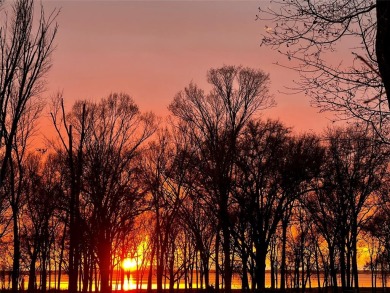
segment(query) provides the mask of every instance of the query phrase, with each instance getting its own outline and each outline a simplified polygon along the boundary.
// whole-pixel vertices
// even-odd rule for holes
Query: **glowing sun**
[[[122,263],[122,266],[124,270],[132,270],[137,268],[137,263],[135,259],[131,258],[125,258]]]

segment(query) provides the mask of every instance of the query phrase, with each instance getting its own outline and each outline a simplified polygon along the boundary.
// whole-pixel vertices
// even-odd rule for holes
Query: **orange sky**
[[[258,5],[268,5],[269,1],[83,1],[61,1],[45,0],[43,4],[47,12],[56,7],[62,9],[58,18],[59,30],[56,41],[57,47],[53,57],[53,67],[48,77],[48,90],[45,95],[53,94],[59,90],[63,91],[67,104],[72,104],[75,99],[98,99],[112,92],[125,92],[131,95],[143,111],[152,111],[162,116],[168,113],[167,107],[174,95],[192,81],[203,87],[206,87],[205,78],[208,68],[225,65],[242,65],[261,69],[271,74],[271,90],[278,103],[277,107],[264,113],[265,117],[279,118],[288,126],[293,126],[297,132],[323,130],[329,122],[330,114],[318,114],[318,109],[310,108],[308,97],[293,95],[285,95],[278,92],[288,86],[297,75],[273,64],[282,57],[268,48],[260,47],[261,34],[265,24],[255,20]]]

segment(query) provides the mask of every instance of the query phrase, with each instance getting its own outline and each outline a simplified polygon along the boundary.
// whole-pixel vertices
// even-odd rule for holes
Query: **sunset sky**
[[[75,99],[99,99],[113,92],[124,92],[130,94],[143,111],[152,111],[161,116],[165,116],[168,112],[167,107],[174,95],[192,81],[202,87],[207,88],[206,73],[209,68],[225,65],[241,65],[261,69],[270,74],[271,80],[271,91],[277,100],[277,107],[264,113],[264,117],[278,118],[288,126],[292,126],[297,132],[312,131],[321,132],[330,122],[331,114],[318,114],[318,110],[310,107],[308,97],[282,94],[286,86],[292,85],[292,80],[298,78],[297,74],[275,65],[276,61],[287,62],[282,56],[268,48],[260,47],[261,34],[266,24],[255,20],[258,7],[262,5],[269,5],[268,1],[53,1],[42,2],[47,13],[55,8],[62,9],[58,17],[59,31],[56,39],[57,47],[53,57],[53,67],[48,76],[48,91],[44,94],[48,96],[62,90],[67,104],[71,105]]]

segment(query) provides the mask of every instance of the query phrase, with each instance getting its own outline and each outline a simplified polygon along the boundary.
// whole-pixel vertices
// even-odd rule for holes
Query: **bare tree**
[[[337,265],[336,261],[337,247],[337,238],[339,233],[343,228],[344,224],[341,219],[342,212],[345,208],[342,203],[329,188],[323,188],[323,182],[317,182],[318,185],[315,191],[306,195],[304,199],[305,207],[314,223],[316,228],[316,232],[322,236],[325,241],[328,251],[328,259],[327,264],[329,268],[333,292],[337,292],[338,281],[337,276]]]
[[[299,0],[285,1],[276,0],[260,6],[258,18],[269,22],[263,35],[262,44],[276,49],[290,60],[289,64],[283,63],[283,66],[296,70],[300,78],[296,83],[294,90],[304,93],[312,98],[314,104],[325,110],[335,111],[345,117],[352,117],[361,119],[371,124],[377,132],[381,134],[381,139],[389,143],[390,94],[390,80],[389,76],[390,60],[388,40],[390,36],[389,19],[390,4],[386,1],[343,0],[325,1],[303,1]],[[347,54],[343,53],[345,46],[349,46]]]
[[[212,251],[216,233],[215,221],[215,217],[210,210],[210,207],[205,203],[202,195],[195,193],[190,196],[184,201],[180,212],[181,216],[181,220],[186,231],[191,237],[191,241],[196,253],[199,253],[200,261],[199,268],[195,268],[201,271],[201,283],[204,284],[205,288],[210,288],[210,269],[211,263],[210,263],[213,250]]]
[[[257,289],[261,290],[265,289],[265,277],[266,259],[270,245],[280,223],[286,214],[290,215],[291,204],[310,189],[307,184],[319,173],[322,158],[323,150],[319,145],[319,140],[314,136],[305,136],[297,138],[291,137],[288,129],[276,121],[269,121],[265,122],[251,122],[245,130],[240,146],[240,156],[237,163],[237,201],[246,203],[240,206],[246,213],[252,243],[246,244],[250,247],[255,247],[255,251],[250,253],[255,262],[255,269],[254,276]]]
[[[89,128],[89,139],[85,141],[85,149],[83,171],[84,176],[82,198],[85,205],[84,209],[89,212],[86,219],[89,235],[92,241],[97,258],[101,280],[101,292],[111,292],[110,282],[112,274],[113,247],[118,235],[122,235],[130,232],[136,216],[140,213],[145,193],[141,187],[141,183],[136,179],[139,169],[136,160],[140,156],[142,143],[153,134],[156,128],[155,117],[151,113],[142,114],[131,97],[125,94],[117,94],[113,93],[98,103],[90,104],[87,117]]]
[[[21,183],[24,179],[20,167],[26,147],[26,140],[31,131],[29,118],[36,120],[36,113],[32,114],[33,100],[44,90],[44,77],[51,65],[51,56],[54,46],[53,42],[57,31],[57,26],[54,22],[57,14],[55,10],[47,19],[42,8],[41,13],[35,31],[33,22],[34,8],[33,0],[20,0],[12,4],[12,13],[0,11],[3,15],[0,26],[0,159],[0,189],[4,188],[4,182],[9,174],[9,168],[12,168],[10,178],[11,187],[10,202],[13,214],[14,253],[13,276],[13,290],[17,290],[17,282],[19,277],[20,245],[18,223],[20,205]],[[3,189],[0,193],[0,206],[3,206],[4,196]],[[17,172],[19,179],[14,178]],[[19,172],[14,171],[19,168]]]
[[[0,187],[2,186],[8,167],[8,161],[10,160],[13,147],[14,140],[20,120],[30,99],[40,94],[44,88],[44,78],[51,65],[51,55],[54,48],[54,40],[57,30],[57,26],[54,22],[57,15],[55,11],[48,16],[50,17],[45,17],[43,9],[41,9],[41,14],[35,31],[33,22],[34,8],[34,1],[30,0],[17,0],[12,7],[12,12],[9,16],[5,15],[4,20],[0,28],[0,148],[1,152],[0,173]]]
[[[233,164],[235,159],[238,138],[248,120],[260,110],[272,106],[274,102],[268,92],[268,75],[259,70],[232,66],[226,66],[216,69],[212,69],[208,72],[207,79],[212,87],[211,93],[206,94],[194,84],[190,84],[185,90],[176,95],[169,108],[175,117],[182,123],[186,124],[192,131],[188,134],[192,136],[190,140],[197,149],[195,169],[202,177],[199,182],[205,190],[209,190],[209,203],[215,206],[215,214],[218,220],[217,226],[223,236],[224,272],[225,291],[230,292],[232,279],[231,246],[231,228],[229,207],[232,184],[232,178]]]
[[[28,180],[25,163],[30,140],[34,133],[36,121],[37,120],[42,109],[42,104],[37,101],[29,100],[19,120],[19,124],[14,137],[13,150],[9,162],[9,170],[6,175],[7,180],[3,181],[3,186],[12,211],[13,233],[13,262],[12,285],[12,291],[17,293],[20,274],[20,264],[21,254],[19,225],[20,227],[21,210],[26,196],[26,183]],[[16,109],[12,108],[9,110],[13,113]]]
[[[378,272],[380,272],[382,276],[382,288],[386,288],[386,275],[389,271],[390,259],[390,202],[389,198],[390,178],[390,173],[387,173],[386,177],[383,181],[384,183],[380,191],[377,193],[376,200],[379,203],[375,212],[372,217],[370,217],[363,227],[363,232],[365,232],[365,240],[368,247],[370,258],[369,262],[365,266],[371,270],[372,280],[372,287],[376,288],[376,281]]]
[[[69,214],[69,264],[69,283],[68,288],[71,293],[77,292],[77,286],[80,258],[80,249],[79,245],[82,238],[82,230],[80,224],[80,196],[82,184],[82,176],[84,165],[84,152],[87,129],[89,125],[87,122],[87,113],[86,108],[87,102],[83,101],[78,101],[73,107],[73,111],[67,115],[65,111],[62,94],[59,94],[53,98],[52,110],[50,114],[52,119],[53,125],[58,135],[59,141],[59,145],[53,144],[58,154],[64,157],[66,167],[63,172],[69,175],[67,187],[69,191],[68,206],[66,210]]]
[[[55,230],[57,227],[55,224],[59,219],[54,220],[55,214],[59,207],[59,201],[63,196],[63,192],[60,180],[58,158],[56,155],[50,154],[46,157],[41,154],[33,154],[28,155],[23,165],[26,181],[24,190],[25,194],[25,203],[22,216],[21,233],[22,247],[24,254],[23,258],[29,274],[28,288],[29,292],[34,292],[36,287],[37,276],[37,266],[39,263],[40,281],[41,288],[44,293],[47,288],[49,276],[48,269],[50,261],[50,252],[53,246]]]
[[[328,158],[327,163],[329,164],[327,173],[329,187],[336,193],[345,208],[341,213],[345,218],[341,219],[344,227],[340,227],[340,231],[344,232],[343,238],[348,236],[349,240],[340,239],[340,253],[343,254],[345,250],[350,255],[353,284],[358,290],[358,278],[357,247],[358,235],[367,215],[370,211],[371,205],[368,205],[369,199],[373,194],[381,188],[382,181],[388,169],[388,147],[384,148],[375,141],[375,136],[364,128],[352,127],[344,130],[337,130],[330,132],[329,139]],[[348,280],[348,275],[346,277],[344,285],[348,287],[352,286]],[[348,258],[346,258],[345,264],[349,267]],[[344,265],[341,255],[341,266]]]
[[[372,133],[361,127],[355,126],[343,129],[330,130],[328,133],[324,166],[318,181],[316,190],[305,198],[305,205],[320,233],[328,244],[330,267],[334,290],[337,290],[336,253],[338,257],[341,278],[341,286],[345,288],[358,287],[357,243],[359,234],[362,227],[372,213],[373,202],[372,197],[381,187],[388,165],[388,150],[381,145],[376,143]]]
[[[163,286],[163,279],[164,275],[168,277],[170,281],[169,289],[173,291],[175,279],[174,264],[178,262],[175,260],[176,248],[176,239],[179,239],[179,235],[181,231],[180,220],[180,211],[183,207],[183,202],[188,196],[188,189],[186,186],[187,175],[189,171],[188,164],[188,160],[184,148],[189,146],[182,142],[175,141],[167,129],[163,129],[158,133],[156,141],[151,142],[144,156],[142,180],[150,195],[149,203],[152,214],[154,225],[154,230],[151,236],[153,248],[153,262],[151,261],[151,267],[150,274],[152,271],[152,265],[156,263],[157,285],[157,289],[160,293]],[[168,270],[168,275],[164,274]]]

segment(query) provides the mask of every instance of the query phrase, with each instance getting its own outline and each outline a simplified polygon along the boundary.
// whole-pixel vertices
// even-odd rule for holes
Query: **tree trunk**
[[[157,274],[156,278],[157,286],[157,291],[158,293],[162,293],[163,287],[163,283],[164,263],[164,256],[163,245],[159,244],[158,243],[156,252],[157,266]],[[157,235],[158,238],[161,236]]]
[[[152,286],[153,268],[153,263],[154,261],[156,248],[157,244],[155,243],[153,243],[152,246],[152,248],[150,260],[150,264],[148,276],[147,291],[148,292],[150,293],[152,290]]]
[[[170,257],[171,257],[169,265],[169,274],[170,278],[169,283],[169,293],[173,293],[174,291],[174,268],[175,250],[174,239],[171,239],[171,248]]]
[[[19,235],[18,222],[18,218],[19,208],[18,210],[17,204],[13,203],[12,211],[13,215],[13,242],[14,246],[13,257],[13,261],[12,282],[12,291],[13,293],[17,293],[18,291],[18,284],[20,272],[20,242]]]
[[[203,269],[204,278],[205,284],[205,288],[209,288],[210,287],[209,274],[209,259],[207,254],[204,250],[204,248],[201,249],[203,249],[200,254],[201,256],[201,261]]]
[[[79,228],[76,220],[78,207],[76,203],[77,192],[76,179],[76,173],[73,158],[73,145],[72,128],[72,124],[69,127],[69,135],[68,133],[69,142],[68,161],[70,173],[71,185],[70,190],[69,213],[69,221],[70,219],[69,228],[70,237],[69,246],[69,280],[68,287],[69,293],[77,293],[78,265],[78,258],[76,257],[76,253],[78,249],[78,244],[79,236],[77,232]]]
[[[302,245],[301,250],[301,267],[302,265],[301,272],[301,292],[304,293],[305,291],[306,284],[305,281],[305,276],[306,272],[305,267],[304,250]]]
[[[230,293],[231,291],[232,273],[232,269],[230,256],[231,252],[230,243],[230,232],[228,226],[229,225],[223,225],[222,233],[223,235],[223,242],[224,262],[224,288],[226,293]]]
[[[329,254],[330,268],[332,279],[332,284],[333,292],[337,292],[338,291],[337,278],[337,271],[335,267],[335,262],[334,247],[329,246],[328,248],[329,250]]]
[[[388,109],[390,109],[390,51],[390,45],[388,41],[390,38],[390,17],[389,19],[390,11],[390,2],[383,0],[377,0],[376,3],[377,23],[376,40],[376,52],[379,70],[386,92],[388,103]]]
[[[339,247],[340,245],[339,250],[340,269],[341,281],[342,289],[345,290],[346,288],[346,269],[345,250],[345,245],[344,240],[343,238],[340,242]]]
[[[218,189],[221,191],[222,189],[221,195],[219,208],[220,208],[219,214],[220,220],[219,218],[222,234],[223,240],[222,244],[224,268],[223,270],[224,286],[224,293],[231,293],[232,270],[231,259],[231,254],[230,223],[228,211],[228,194],[224,191],[225,187],[223,187]]]
[[[216,265],[215,280],[215,288],[216,292],[219,292],[220,284],[219,277],[220,272],[219,267],[219,255],[220,237],[220,231],[221,230],[217,229],[216,239],[215,250],[215,261]]]
[[[65,241],[67,226],[67,219],[68,219],[67,217],[64,226],[63,234],[61,240],[61,249],[59,258],[58,271],[57,289],[60,290],[61,288],[61,282],[62,266],[64,254],[65,246]]]
[[[256,280],[256,284],[257,290],[262,291],[264,291],[265,287],[265,277],[266,261],[267,249],[265,244],[261,245],[256,245],[256,270],[255,274]]]
[[[284,291],[285,290],[286,280],[286,249],[287,235],[287,231],[288,221],[284,220],[283,219],[282,226],[282,247],[281,264],[280,275],[281,273],[280,282],[280,287],[281,291]]]
[[[357,254],[357,229],[356,224],[353,224],[352,231],[352,237],[351,241],[352,249],[352,273],[354,281],[354,286],[356,290],[356,293],[359,293],[359,280],[358,273]]]
[[[247,268],[248,264],[248,257],[245,247],[244,249],[244,245],[242,245],[241,253],[242,255],[242,291],[244,292],[248,292],[249,290],[249,284]]]
[[[41,289],[42,293],[45,293],[47,288],[47,270],[46,266],[47,262],[46,247],[45,247],[42,252],[42,256],[41,273]]]
[[[85,250],[84,255],[84,266],[83,270],[84,272],[83,277],[83,281],[82,292],[85,293],[87,292],[88,288],[89,281],[90,275],[90,271],[89,267],[90,263],[89,253],[88,250]]]
[[[28,292],[31,293],[35,292],[36,274],[36,267],[35,267],[37,259],[38,253],[38,251],[35,247],[34,250],[31,256],[31,259],[29,271]]]
[[[111,244],[109,240],[105,239],[100,239],[101,242],[98,249],[99,249],[99,266],[101,278],[101,293],[111,293],[110,281],[111,263]]]
[[[300,251],[301,269],[301,280],[302,288],[301,292],[304,293],[306,284],[305,283],[305,272],[306,274],[305,267],[305,246],[304,248],[305,242],[305,234],[302,230],[301,232],[300,243]]]
[[[275,268],[274,255],[274,248],[272,244],[270,251],[270,266],[271,270],[270,273],[271,285],[271,289],[275,289],[275,273],[274,266]]]
[[[347,288],[351,288],[352,284],[351,275],[351,264],[352,250],[351,252],[352,247],[349,245],[347,246],[346,257],[346,286]]]
[[[317,285],[319,292],[323,291],[321,289],[320,274],[319,261],[318,250],[319,248],[317,242],[314,249],[315,257],[316,274],[317,276]],[[323,272],[324,276],[325,278],[325,272]]]

